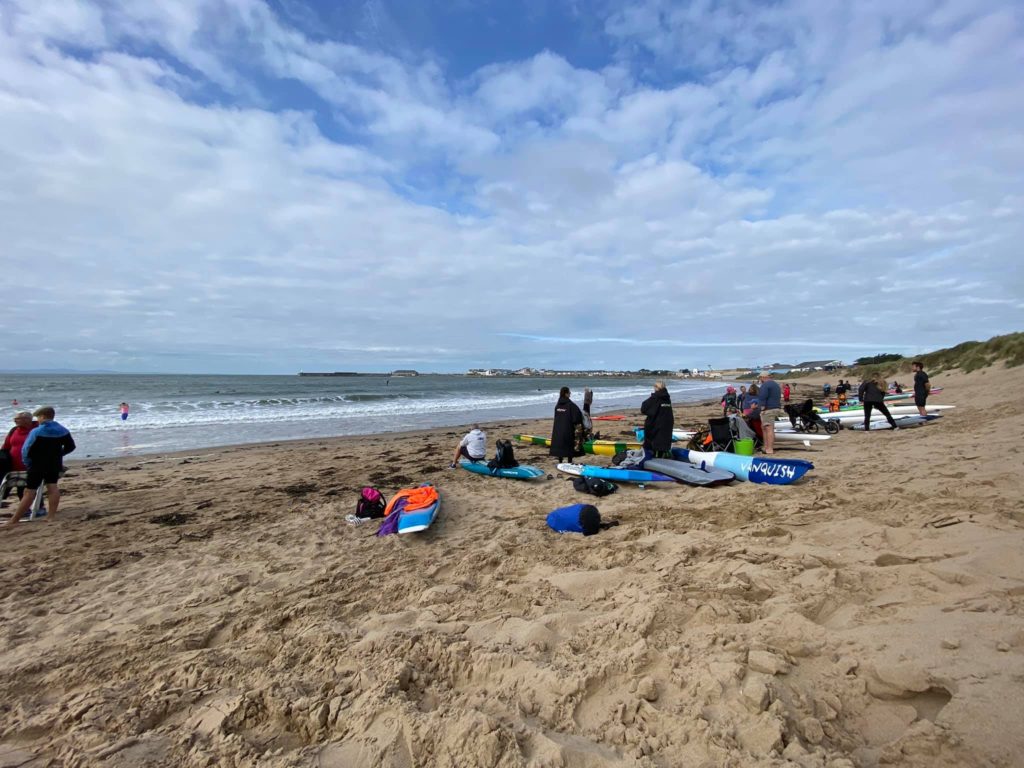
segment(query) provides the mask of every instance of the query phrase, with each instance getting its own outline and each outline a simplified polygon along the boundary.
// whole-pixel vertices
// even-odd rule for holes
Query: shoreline
[[[384,431],[375,433],[284,439],[229,444],[190,449],[128,455],[78,458],[73,453],[64,460],[69,469],[85,464],[128,463],[151,462],[254,450],[320,447],[354,443],[375,444],[385,440],[401,440],[434,436],[441,431],[447,434],[456,429],[460,436],[474,424],[479,424],[487,434],[489,455],[493,455],[493,440],[498,439],[510,439],[512,434],[530,434],[549,435],[552,418],[521,419],[509,418],[486,421],[469,421],[465,423],[411,430]],[[596,421],[594,431],[603,434],[601,439],[622,438],[636,439],[631,426],[642,426],[644,418],[637,408],[618,408],[601,411],[592,415],[625,415],[628,420],[604,423]],[[709,400],[681,405],[672,404],[677,416],[677,428],[685,423],[679,420],[678,414],[682,412],[685,418],[707,419],[697,411],[717,409],[719,400]],[[492,436],[492,432],[500,429],[513,430],[510,434]],[[448,456],[454,453],[454,442]],[[611,435],[613,429],[618,429],[619,433]],[[514,442],[516,448],[525,444]]]

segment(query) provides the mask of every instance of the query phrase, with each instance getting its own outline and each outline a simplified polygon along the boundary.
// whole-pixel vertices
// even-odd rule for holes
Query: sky
[[[129,372],[291,373],[301,370],[462,371],[470,367],[701,368],[920,352],[1024,328],[1024,5],[1014,0],[776,0],[599,0],[368,0],[0,0],[0,254],[8,288],[0,326],[1,367],[99,369]]]

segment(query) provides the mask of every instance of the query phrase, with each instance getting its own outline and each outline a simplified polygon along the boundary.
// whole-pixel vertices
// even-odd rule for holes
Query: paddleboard
[[[584,453],[594,455],[613,456],[623,451],[641,449],[642,445],[637,442],[618,442],[606,440],[587,441],[583,445]],[[550,439],[531,435],[513,435],[513,439],[526,443],[535,445],[550,446]]]
[[[673,448],[672,453],[675,458],[698,466],[719,468],[731,472],[739,479],[762,484],[789,485],[802,478],[813,466],[812,462],[796,459],[778,459],[771,457],[751,457],[722,452],[702,452]]]
[[[652,470],[668,476],[685,483],[700,486],[711,486],[729,482],[735,479],[735,475],[728,471],[712,467],[700,468],[687,462],[665,459],[650,459],[644,462],[645,469]]]
[[[941,418],[941,414],[936,414],[923,417],[919,415],[911,416],[905,416],[894,419],[895,424],[901,429],[917,427],[922,426],[936,419]],[[872,420],[870,424],[870,431],[892,430],[886,419],[878,421]],[[846,428],[853,430],[864,430],[863,422],[850,425]]]
[[[441,501],[440,492],[438,492],[438,500],[428,507],[411,511],[401,511],[397,531],[400,534],[420,532],[429,528],[436,518],[440,508]]]
[[[592,417],[592,420],[597,421],[618,421],[625,420],[627,416],[621,415],[600,415]]]
[[[542,470],[533,466],[525,465],[509,468],[500,468],[492,469],[488,467],[486,463],[461,461],[459,466],[463,469],[476,474],[502,478],[526,480],[545,477],[546,473]]]
[[[821,418],[828,421],[836,421],[845,426],[864,422],[864,410],[858,410],[852,412],[830,413],[820,414]],[[895,417],[919,415],[917,408],[912,406],[901,406],[894,408],[889,408],[890,413]],[[928,415],[935,415],[941,410],[945,410],[956,406],[928,406],[926,410]],[[885,416],[874,409],[870,417],[872,421],[885,420]]]
[[[616,482],[637,483],[660,482],[674,482],[674,478],[660,473],[646,470],[625,469],[600,467],[589,465],[570,463],[561,463],[556,466],[559,471],[574,476],[595,477]]]
[[[829,440],[832,436],[825,434],[810,434],[793,431],[787,422],[776,422],[775,436],[777,441],[788,442],[800,442],[808,445],[812,442],[817,442]],[[689,441],[696,433],[691,431],[681,430],[673,430],[673,441]],[[787,425],[786,430],[780,429],[779,424],[786,423]],[[639,428],[638,432],[642,435],[643,430]]]
[[[832,418],[854,416],[858,415],[863,416],[864,409],[863,405],[858,405],[835,412],[823,411],[819,410],[819,415],[823,418],[827,419]],[[913,405],[885,405],[892,415],[912,415],[919,414],[917,407]],[[927,405],[925,410],[932,411],[950,410],[955,408],[955,405]],[[872,410],[877,413],[877,408]]]

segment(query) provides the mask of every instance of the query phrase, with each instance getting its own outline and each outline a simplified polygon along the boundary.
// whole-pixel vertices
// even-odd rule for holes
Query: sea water
[[[571,386],[574,400],[581,405],[585,386],[594,390],[593,414],[613,409],[637,407],[652,391],[652,379],[612,378],[471,377],[454,375],[318,377],[280,376],[41,374],[0,374],[0,393],[10,413],[49,404],[56,408],[58,421],[71,430],[79,447],[73,458],[122,456],[281,440],[381,433],[500,420],[551,417],[560,386]],[[670,380],[666,383],[675,403],[695,402],[721,395],[725,384],[686,380]],[[130,417],[122,423],[119,408],[121,401],[130,403]]]

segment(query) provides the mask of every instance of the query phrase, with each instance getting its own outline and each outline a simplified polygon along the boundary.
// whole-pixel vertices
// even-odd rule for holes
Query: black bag
[[[355,516],[362,518],[383,518],[386,507],[386,499],[382,493],[377,489],[373,487],[364,487],[361,491],[357,502]]]
[[[580,476],[573,479],[573,485],[575,490],[600,497],[606,496],[614,492],[619,488],[613,483],[601,478]]]
[[[510,440],[496,440],[496,449],[495,458],[488,462],[489,469],[510,468],[518,467],[520,463],[515,459],[513,447]]]

